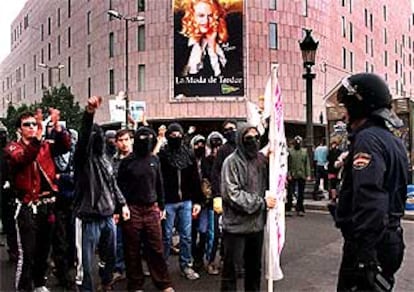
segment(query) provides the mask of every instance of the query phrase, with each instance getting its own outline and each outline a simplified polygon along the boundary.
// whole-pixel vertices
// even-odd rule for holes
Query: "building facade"
[[[220,120],[230,117],[243,119],[246,115],[246,100],[257,102],[264,89],[272,64],[279,64],[278,76],[285,102],[285,120],[292,125],[303,125],[305,121],[305,81],[301,78],[304,71],[301,53],[298,42],[302,39],[304,28],[312,29],[314,38],[320,41],[316,56],[313,98],[313,120],[315,124],[326,124],[325,106],[322,100],[343,76],[357,72],[374,72],[383,76],[388,82],[394,96],[414,96],[414,21],[410,0],[378,1],[358,0],[227,0],[219,1],[224,5],[232,5],[234,1],[241,3],[243,12],[242,33],[243,55],[242,64],[244,79],[243,96],[224,96],[192,97],[174,96],[174,5],[173,0],[29,0],[11,25],[11,54],[0,64],[0,112],[4,114],[9,104],[31,103],[42,98],[42,89],[62,83],[70,87],[76,98],[82,105],[90,95],[101,95],[105,102],[97,117],[100,122],[109,120],[109,110],[108,101],[125,89],[125,22],[107,14],[108,10],[115,10],[126,16],[139,17],[140,21],[128,21],[128,91],[130,100],[146,101],[146,116],[151,120]]]

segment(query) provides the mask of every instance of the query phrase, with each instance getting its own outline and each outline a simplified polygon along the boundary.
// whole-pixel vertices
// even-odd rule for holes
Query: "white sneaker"
[[[41,287],[37,287],[32,291],[35,292],[50,292],[50,290],[45,286],[39,286]]]

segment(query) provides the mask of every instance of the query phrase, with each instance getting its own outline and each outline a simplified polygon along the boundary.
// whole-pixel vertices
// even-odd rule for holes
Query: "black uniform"
[[[344,172],[344,180],[340,191],[336,223],[341,230],[344,238],[343,256],[338,279],[338,291],[390,291],[394,283],[393,275],[400,267],[404,252],[404,245],[400,220],[404,213],[408,172],[408,160],[403,143],[386,128],[383,120],[371,118],[350,134],[350,153],[345,163]]]

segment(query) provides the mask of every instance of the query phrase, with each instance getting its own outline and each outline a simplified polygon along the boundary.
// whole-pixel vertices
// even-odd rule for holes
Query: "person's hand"
[[[292,180],[292,176],[290,174],[287,178],[288,181],[291,181]]]
[[[201,209],[201,205],[197,204],[194,204],[192,210],[192,216],[195,217],[200,213]]]
[[[162,220],[166,219],[166,210],[160,210],[160,220]]]
[[[277,204],[277,199],[274,197],[269,197],[271,196],[267,197],[266,196],[265,200],[267,208],[271,209],[275,207]]]
[[[214,52],[216,52],[217,38],[217,31],[213,31],[207,34],[206,35],[207,44],[209,48],[213,49]]]
[[[87,104],[87,111],[91,113],[93,112],[101,105],[102,101],[102,97],[100,96],[93,96],[89,98]]]
[[[51,122],[53,125],[56,131],[59,132],[62,130],[62,126],[59,124],[60,116],[60,112],[59,110],[54,108],[50,108],[49,110]]]
[[[122,217],[124,221],[128,221],[130,218],[130,211],[127,205],[124,205],[122,208]]]
[[[35,136],[39,142],[42,138],[43,134],[43,114],[41,109],[39,107],[36,111],[34,116],[37,124],[37,131]]]
[[[115,224],[118,224],[119,223],[120,215],[118,214],[113,214],[113,219]]]
[[[215,197],[213,200],[213,209],[217,214],[221,214],[223,212],[222,203],[222,198],[220,197]]]

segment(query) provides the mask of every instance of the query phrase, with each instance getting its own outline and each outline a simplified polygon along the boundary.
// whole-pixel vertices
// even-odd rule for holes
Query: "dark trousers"
[[[8,250],[9,258],[12,262],[17,261],[17,257],[18,253],[17,248],[17,244],[16,223],[14,218],[16,210],[16,206],[15,199],[10,189],[4,189],[1,194],[2,198],[1,205],[2,211],[1,218],[3,226],[3,231],[5,232],[6,236]]]
[[[293,195],[295,191],[296,186],[297,184],[298,190],[296,207],[296,211],[300,211],[304,212],[304,203],[303,205],[304,199],[305,179],[300,178],[294,179],[296,178],[292,178],[288,183],[288,190],[286,207],[286,211],[291,211],[293,203]]]
[[[353,241],[345,240],[343,248],[343,253],[342,260],[338,277],[337,291],[388,291],[386,290],[381,290],[375,287],[374,277],[369,276],[374,274],[374,271],[364,270],[358,269],[357,264],[357,245]],[[396,229],[392,230],[387,230],[383,238],[376,248],[377,254],[377,259],[382,270],[381,274],[385,280],[389,283],[391,288],[389,291],[391,291],[394,284],[394,275],[400,267],[403,259],[404,251],[403,232],[400,226]]]
[[[319,191],[320,181],[322,178],[323,180],[323,184],[324,190],[328,190],[328,175],[327,171],[324,166],[321,166],[317,165],[315,169],[315,178],[314,193],[318,191]]]
[[[52,243],[52,256],[55,266],[55,275],[62,286],[66,286],[70,284],[71,280],[69,274],[70,269],[74,267],[75,257],[75,237],[74,233],[75,229],[74,222],[72,215],[71,201],[61,197],[58,197],[55,207],[56,220],[54,228]]]
[[[162,232],[160,218],[160,210],[155,204],[152,206],[143,206],[129,205],[131,217],[130,220],[122,223],[122,231],[124,242],[124,250],[126,269],[126,274],[128,281],[127,288],[131,291],[143,289],[144,281],[144,276],[142,266],[141,246],[143,245],[145,257],[154,285],[161,290],[173,286],[164,257],[163,252]]]
[[[223,236],[224,252],[224,261],[222,273],[221,287],[221,291],[237,291],[237,274],[240,267],[240,263],[243,262],[244,270],[244,285],[245,291],[260,291],[261,273],[262,245],[263,247],[263,231],[259,232],[246,234],[235,234],[224,232]]]
[[[31,207],[23,204],[17,206],[17,236],[19,254],[16,272],[16,286],[18,290],[31,291],[33,287],[46,286],[48,263],[47,261],[50,249],[53,225],[54,221],[53,208],[53,204],[43,204],[37,207],[36,213]]]

